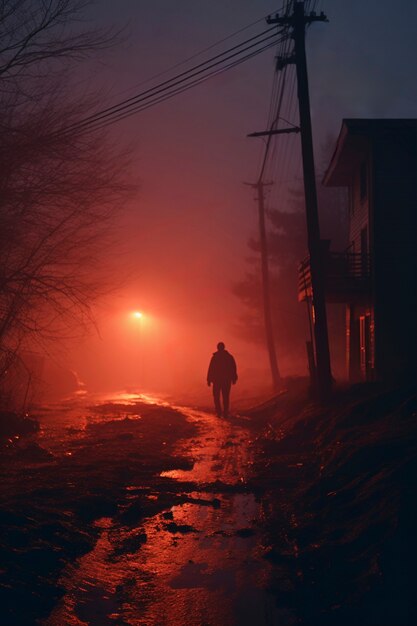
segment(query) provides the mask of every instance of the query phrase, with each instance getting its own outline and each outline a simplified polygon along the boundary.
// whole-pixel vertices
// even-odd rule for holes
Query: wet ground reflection
[[[272,598],[264,591],[269,567],[257,552],[257,521],[260,514],[258,501],[246,486],[250,456],[244,419],[220,420],[210,414],[181,408],[189,420],[199,425],[199,435],[178,443],[177,456],[192,458],[188,469],[168,470],[158,474],[151,489],[144,490],[140,484],[126,487],[126,511],[115,517],[103,518],[94,523],[100,526],[101,533],[94,549],[65,570],[60,582],[65,589],[65,595],[43,626],[84,625],[101,626],[183,626],[270,625],[282,623]],[[134,523],[131,512],[142,507],[145,500],[159,505],[156,514]],[[166,501],[167,507],[161,507],[161,500]]]

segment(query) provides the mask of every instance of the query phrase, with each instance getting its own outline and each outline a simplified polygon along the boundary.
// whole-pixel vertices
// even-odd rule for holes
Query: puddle
[[[60,581],[66,591],[62,600],[47,620],[43,622],[44,626],[109,626],[250,626],[270,626],[284,623],[272,597],[264,591],[270,567],[257,551],[257,521],[260,515],[259,505],[252,493],[237,493],[232,490],[219,491],[204,489],[206,485],[236,485],[245,481],[250,457],[245,441],[246,431],[208,414],[187,410],[187,419],[198,422],[201,435],[180,444],[177,451],[179,455],[189,454],[195,462],[192,469],[161,472],[160,477],[195,484],[195,490],[187,492],[183,502],[171,506],[134,526],[124,526],[108,518],[100,520],[101,535],[93,551],[81,558],[74,567],[68,568]],[[156,494],[157,484],[151,493],[144,494],[140,486],[128,486],[129,502]],[[292,623],[289,618],[285,622],[286,626]]]

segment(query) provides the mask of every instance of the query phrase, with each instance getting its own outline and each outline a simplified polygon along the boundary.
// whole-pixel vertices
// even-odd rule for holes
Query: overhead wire
[[[288,136],[282,136],[278,142],[276,137],[272,138],[274,139],[271,143],[272,147],[270,157],[269,159],[270,163],[275,161],[277,152],[278,146],[283,146],[281,145],[287,143]],[[279,57],[284,57],[288,55],[289,51],[289,41],[287,40],[283,45],[279,53]],[[280,119],[283,120],[282,111],[282,107],[278,114]],[[276,105],[276,110],[278,106],[278,99]],[[282,75],[282,72],[279,73]],[[277,115],[277,113],[274,114]]]
[[[263,182],[265,171],[268,162],[268,158],[271,149],[271,145],[274,145],[274,139],[272,133],[276,128],[278,124],[279,119],[279,115],[281,111],[282,101],[284,94],[287,71],[287,68],[285,67],[282,72],[282,79],[281,88],[279,94],[277,107],[276,111],[276,115],[272,123],[269,128],[269,130],[271,133],[268,137],[266,144],[263,158],[261,167],[258,178],[258,182]]]
[[[122,101],[112,106],[107,107],[85,118],[79,122],[62,129],[61,133],[79,131],[95,123],[114,116],[118,116],[122,113],[129,110],[137,113],[135,107],[145,101],[188,81],[215,68],[236,57],[255,48],[258,54],[271,46],[265,43],[272,41],[271,45],[276,44],[281,31],[273,27],[271,27],[226,50],[221,52],[210,58],[144,91]],[[251,58],[252,54],[248,54],[245,59]],[[233,67],[233,62],[229,67]]]
[[[269,130],[273,125],[276,116],[277,100],[279,96],[281,90],[282,74],[274,71],[274,79],[271,92],[269,111],[268,116],[267,129]],[[261,172],[265,165],[265,161],[266,155],[268,151],[270,142],[270,137],[265,138],[263,136],[262,138],[264,145],[264,149],[260,152],[259,156],[258,171]],[[260,174],[258,177],[258,182],[262,180]]]
[[[123,91],[118,94],[120,95],[130,92],[134,89],[136,89],[176,69],[201,56],[211,50],[242,33],[254,26],[264,21],[268,17],[266,15],[239,29],[197,52],[179,62],[176,63],[168,68],[157,73]],[[273,12],[278,12],[282,10],[285,5],[283,5],[279,8]]]
[[[279,185],[286,178],[288,166],[290,161],[290,146],[294,146],[294,140],[288,135],[283,143],[282,156],[282,163],[280,168],[280,172]],[[286,110],[285,112],[291,120],[292,118],[291,112],[293,100],[294,90],[296,79],[294,70],[292,73],[290,83],[288,90],[286,101]]]
[[[288,146],[294,144],[294,138],[289,134],[272,137],[271,145],[272,146],[265,170],[265,176],[270,180],[274,180],[274,186],[270,188],[269,198],[267,204],[267,211],[270,207],[281,206],[283,203],[281,178],[282,180],[282,172],[286,162]],[[288,118],[291,119],[288,113],[288,81],[293,82],[294,78],[294,73],[291,66],[287,66],[285,70],[286,78],[286,85],[283,85],[284,91],[281,97],[282,101],[278,114],[280,121],[285,121],[286,126],[294,126],[293,122],[289,122]],[[287,41],[287,45],[282,49],[283,57],[289,53],[289,45]]]
[[[279,82],[279,76],[278,72],[274,72],[271,93],[269,106],[267,126],[268,128],[272,122],[275,115],[276,101],[277,93]]]
[[[267,128],[269,128],[275,114],[275,105],[276,97],[279,86],[279,76],[278,72],[274,72],[273,77],[269,105],[267,121]],[[260,170],[263,157],[262,151],[259,151],[258,158],[258,163],[257,170]],[[265,145],[266,141],[263,137],[262,139]]]
[[[279,195],[280,198],[279,207],[288,207],[291,194],[288,184],[295,179],[297,170],[300,166],[300,142],[295,140],[289,134],[283,138],[280,158],[279,163],[275,165],[275,171],[276,185],[274,190],[277,196]],[[288,119],[298,123],[298,101],[296,95],[296,75],[295,68],[293,68],[291,79],[289,83],[286,101],[286,115]]]
[[[258,183],[263,182],[265,172],[268,162],[268,158],[270,155],[271,148],[274,144],[274,137],[272,133],[277,127],[279,121],[285,90],[287,68],[286,64],[280,74],[280,79],[279,88],[277,89],[274,116],[268,128],[270,133],[267,137],[266,145],[265,145],[263,158],[258,177]],[[283,57],[287,51],[288,39],[287,35],[283,40],[283,44],[282,48],[279,52]]]
[[[203,74],[208,68],[196,74],[185,79],[149,94],[139,100],[127,108],[114,111],[108,114],[83,122],[69,129],[65,129],[66,132],[70,130],[81,131],[92,128],[97,129],[105,126],[116,121],[119,121],[162,102],[188,90],[220,74],[241,64],[276,45],[278,39],[274,40],[234,60],[227,64],[217,68],[207,74]],[[228,60],[236,56],[235,54],[222,61]],[[213,68],[220,63],[216,63],[211,66]],[[245,49],[245,51],[249,50],[253,45]]]
[[[269,194],[269,198],[275,200],[280,197],[280,205],[287,204],[289,191],[288,186],[290,178],[294,181],[298,178],[297,171],[300,172],[301,167],[300,154],[300,146],[289,133],[284,135],[269,135],[265,145],[262,150],[261,165],[258,169],[260,182],[266,178],[273,179],[275,183],[273,189]],[[271,120],[271,111],[268,116],[268,130],[274,130],[277,126],[279,120],[285,121],[289,125],[296,125],[298,117],[298,101],[295,95],[296,79],[295,71],[288,72],[291,78],[280,83],[279,79],[273,82],[275,87],[271,97],[270,112],[273,99],[277,118]],[[316,12],[318,5],[318,0],[304,0],[305,13]],[[287,56],[290,50],[290,37],[281,46],[277,56]],[[287,0],[283,15],[289,15],[293,7],[293,0]],[[287,77],[287,65],[279,73]],[[285,94],[280,90],[286,90]],[[279,85],[278,91],[276,85]]]
[[[282,78],[282,74],[278,71],[274,71],[272,84],[269,105],[266,129],[270,129],[276,116],[277,100],[278,100],[280,91]],[[264,152],[260,150],[259,155],[259,160],[257,170],[261,171],[263,162],[265,158]],[[284,44],[285,37],[277,48],[275,59],[277,59],[282,53],[282,48]],[[261,137],[266,149],[268,140],[263,137]]]

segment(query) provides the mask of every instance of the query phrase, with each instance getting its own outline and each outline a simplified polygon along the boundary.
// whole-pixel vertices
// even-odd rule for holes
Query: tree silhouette
[[[79,332],[92,323],[91,302],[105,290],[101,268],[108,248],[113,219],[130,189],[127,179],[127,157],[110,143],[102,131],[75,133],[66,131],[93,111],[97,103],[95,96],[69,96],[70,73],[78,68],[78,63],[91,53],[112,43],[112,33],[78,32],[76,22],[88,3],[69,0],[32,1],[28,0],[11,0],[0,4],[0,109],[1,113],[0,140],[0,386],[8,369],[25,347]]]
[[[298,267],[300,262],[307,254],[303,191],[294,187],[290,194],[290,199],[284,211],[269,209],[268,214],[268,246],[271,263],[271,295],[273,322],[277,330],[277,352],[284,369],[305,369],[305,341],[308,335],[308,327],[306,309],[298,301]],[[232,286],[233,293],[239,298],[244,306],[244,311],[235,330],[239,335],[260,345],[264,340],[264,332],[262,318],[262,298],[259,259],[259,242],[252,237],[247,244],[251,253],[248,259],[248,268],[244,277]],[[332,249],[342,250],[347,246],[348,238],[347,206],[346,197],[340,189],[326,188],[320,185],[320,175],[317,186],[322,239],[331,239]],[[322,171],[327,164],[334,143],[330,137],[323,148]],[[331,334],[337,334],[338,314],[335,310],[329,310],[329,325]]]

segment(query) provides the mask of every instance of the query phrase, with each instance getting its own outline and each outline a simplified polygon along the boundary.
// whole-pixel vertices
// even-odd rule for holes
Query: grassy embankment
[[[415,583],[416,579],[417,511],[415,491],[417,475],[416,400],[414,388],[388,389],[374,385],[360,386],[336,393],[330,405],[321,409],[308,401],[305,390],[296,385],[274,402],[252,412],[254,422],[263,427],[257,441],[256,482],[263,492],[266,512],[266,555],[274,565],[271,585],[281,606],[296,608],[303,624],[341,626],[355,623],[359,626],[403,626],[416,623]]]

